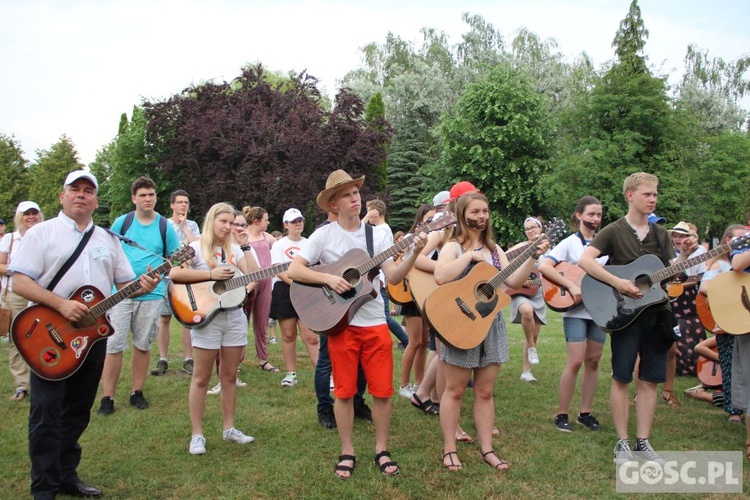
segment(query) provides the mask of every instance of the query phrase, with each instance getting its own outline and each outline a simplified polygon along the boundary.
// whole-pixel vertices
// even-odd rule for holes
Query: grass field
[[[116,394],[117,411],[107,418],[95,414],[81,441],[84,451],[79,473],[86,482],[104,489],[107,498],[418,498],[615,497],[615,471],[611,453],[616,440],[608,407],[610,361],[607,345],[600,367],[600,382],[594,410],[604,429],[596,434],[576,424],[573,433],[561,433],[551,425],[557,409],[557,386],[566,355],[560,316],[551,312],[549,324],[542,329],[539,342],[540,365],[533,370],[539,382],[530,384],[519,380],[523,337],[519,325],[508,325],[512,360],[502,368],[495,390],[497,424],[502,434],[495,441],[495,450],[510,463],[510,470],[498,472],[483,464],[476,444],[458,444],[464,470],[449,473],[441,464],[442,441],[438,418],[427,416],[411,407],[407,399],[394,395],[389,449],[401,466],[402,475],[392,478],[382,477],[373,460],[374,439],[371,424],[355,421],[355,438],[358,460],[354,477],[348,481],[337,480],[332,470],[340,450],[337,434],[318,425],[312,381],[314,370],[301,343],[297,344],[299,385],[293,388],[280,387],[283,372],[273,374],[259,370],[250,350],[239,377],[249,385],[238,391],[237,427],[256,438],[256,442],[245,446],[222,442],[219,397],[209,396],[204,428],[207,440],[207,454],[193,457],[186,452],[191,432],[186,402],[190,378],[176,369],[182,365],[178,355],[170,357],[170,371],[165,377],[149,377],[144,392],[152,407],[141,412],[128,406],[129,368],[125,369]],[[745,426],[729,424],[723,411],[681,395],[683,390],[697,384],[696,378],[679,378],[676,389],[683,407],[671,408],[659,401],[651,442],[657,450],[744,450]],[[28,399],[18,404],[7,400],[13,389],[8,370],[3,368],[0,383],[2,415],[0,427],[0,498],[28,498],[29,486],[29,461],[27,451]],[[476,436],[471,416],[472,391],[467,391],[461,423],[465,430]],[[283,368],[280,345],[271,345],[271,363]],[[178,329],[173,321],[171,352],[179,352]],[[393,379],[398,380],[401,353],[394,349],[396,373]],[[744,491],[750,491],[750,473],[744,472]],[[578,410],[579,394],[575,395],[570,416]],[[0,357],[7,360],[7,344],[1,344]]]

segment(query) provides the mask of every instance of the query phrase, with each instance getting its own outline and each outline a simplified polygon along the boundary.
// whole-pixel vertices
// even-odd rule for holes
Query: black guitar
[[[627,297],[614,288],[586,274],[581,281],[582,300],[593,321],[604,330],[617,331],[628,327],[642,313],[650,308],[667,302],[669,298],[661,283],[695,265],[745,246],[750,237],[749,233],[702,254],[665,268],[660,258],[655,255],[645,255],[626,265],[608,265],[604,268],[615,276],[632,281],[644,295],[639,299]]]

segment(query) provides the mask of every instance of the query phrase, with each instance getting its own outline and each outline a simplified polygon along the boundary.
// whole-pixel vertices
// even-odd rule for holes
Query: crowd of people
[[[360,190],[365,180],[336,169],[315,201],[328,218],[305,239],[305,216],[294,206],[283,213],[284,234],[270,235],[268,212],[259,206],[238,209],[224,202],[213,205],[205,215],[202,228],[189,218],[190,195],[181,189],[171,194],[169,219],[156,212],[156,185],[147,177],[139,177],[130,186],[134,210],[117,218],[107,231],[93,224],[93,214],[98,206],[98,181],[91,173],[81,170],[68,174],[60,197],[62,211],[47,222],[35,201],[18,204],[13,231],[0,238],[1,300],[14,318],[31,303],[48,308],[76,338],[60,340],[87,351],[70,377],[57,379],[43,378],[31,369],[11,340],[8,365],[14,382],[13,402],[30,398],[29,445],[32,496],[53,499],[58,493],[92,497],[103,493],[77,476],[82,451],[77,441],[87,427],[100,382],[103,392],[97,413],[105,417],[115,412],[115,395],[126,348],[133,343],[129,405],[141,411],[151,406],[144,393],[154,340],[160,354],[151,375],[160,377],[169,371],[169,327],[176,303],[169,290],[182,286],[193,299],[194,323],[181,320],[182,371],[192,376],[187,403],[192,430],[187,452],[196,456],[208,452],[203,424],[207,395],[220,395],[224,441],[245,445],[255,440],[234,426],[239,372],[246,353],[251,320],[258,368],[272,374],[281,371],[269,362],[268,349],[279,325],[284,372],[280,385],[291,389],[299,384],[296,347],[298,334],[315,369],[314,385],[320,425],[337,429],[341,447],[333,472],[341,479],[351,479],[357,466],[353,419],[373,421],[375,466],[387,477],[401,472],[388,447],[392,397],[396,391],[421,412],[438,417],[443,436],[442,462],[449,472],[463,469],[456,442],[475,440],[458,425],[466,388],[473,388],[473,414],[481,458],[496,471],[510,467],[492,444],[497,434],[493,396],[501,366],[510,359],[503,307],[498,307],[472,347],[462,346],[449,326],[433,317],[424,296],[441,286],[460,284],[482,269],[507,270],[500,287],[480,291],[509,304],[510,321],[521,325],[524,335],[521,381],[535,383],[532,369],[542,361],[537,342],[548,312],[541,278],[569,294],[573,303],[562,312],[567,358],[559,380],[558,409],[549,424],[561,432],[573,432],[569,415],[582,366],[581,399],[575,421],[593,432],[603,426],[592,413],[601,357],[609,336],[612,356],[610,403],[616,437],[615,460],[630,460],[635,452],[660,460],[649,440],[659,393],[666,404],[680,406],[674,391],[675,375],[694,375],[698,352],[715,358],[722,368],[721,402],[731,422],[739,422],[750,401],[750,341],[729,335],[708,336],[695,307],[718,274],[750,270],[750,253],[743,247],[710,259],[694,225],[681,221],[670,228],[654,214],[658,195],[658,178],[642,172],[629,175],[622,186],[628,214],[602,229],[603,204],[593,196],[582,196],[573,208],[567,238],[551,242],[543,217],[529,214],[522,226],[527,239],[505,250],[494,240],[489,199],[468,181],[459,182],[417,209],[411,229],[395,236],[386,221],[386,204],[380,199],[368,200],[364,217]],[[614,328],[596,321],[586,306],[585,284],[564,266],[574,266],[623,297],[639,301],[647,291],[615,271],[647,255],[656,256],[664,267],[680,265],[679,292]],[[80,287],[93,287],[106,296],[132,286],[132,294],[112,306],[105,321],[92,317],[93,303],[71,297]],[[402,303],[403,326],[393,319],[386,287],[411,283],[411,298]],[[187,245],[193,258],[162,277],[152,270]],[[342,311],[324,330],[313,331],[328,301]],[[393,334],[404,347],[399,385],[394,386]],[[339,266],[352,260],[358,265],[378,261],[364,276],[352,277]],[[635,379],[635,440],[629,439],[630,385]],[[482,314],[480,300],[474,305],[459,297],[457,314]],[[216,305],[210,312],[203,309],[200,284],[208,284]],[[728,227],[723,244],[745,234],[748,227],[735,224]],[[57,346],[41,352],[54,368]],[[92,324],[104,341],[86,336]],[[694,388],[688,395],[699,397],[706,389]],[[372,396],[372,409],[364,402],[365,391]],[[209,387],[215,369],[220,383]],[[443,217],[444,227],[428,230]],[[750,457],[750,420],[746,453]],[[262,274],[279,265],[271,276]]]

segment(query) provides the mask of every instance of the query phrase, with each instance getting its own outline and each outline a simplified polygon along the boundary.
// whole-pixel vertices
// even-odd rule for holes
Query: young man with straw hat
[[[386,449],[391,413],[390,397],[394,394],[392,342],[386,322],[382,297],[377,293],[375,298],[363,304],[342,332],[328,338],[329,353],[333,367],[336,399],[334,409],[342,450],[335,472],[340,479],[349,479],[353,474],[356,462],[352,438],[354,413],[353,398],[357,390],[357,377],[358,363],[362,364],[373,400],[373,421],[375,429],[375,462],[383,474],[391,476],[399,473],[399,468]],[[367,251],[366,229],[360,218],[362,206],[359,190],[365,180],[365,176],[355,179],[343,170],[336,170],[327,177],[325,189],[316,196],[319,207],[326,212],[336,211],[339,215],[336,221],[321,227],[312,234],[303,249],[298,253],[288,269],[288,275],[292,280],[309,284],[326,285],[340,295],[353,288],[351,284],[341,276],[317,271],[306,266],[311,263],[333,264],[355,247]],[[424,243],[424,238],[418,235],[414,240],[415,250],[409,258],[397,266],[391,258],[382,263],[381,268],[390,283],[398,283],[407,275]],[[384,232],[373,231],[372,253],[377,256],[391,246]]]

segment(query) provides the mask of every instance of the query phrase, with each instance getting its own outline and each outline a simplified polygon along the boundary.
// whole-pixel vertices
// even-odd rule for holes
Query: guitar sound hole
[[[354,286],[360,281],[360,276],[359,272],[355,269],[347,269],[342,276],[350,285]]]
[[[634,282],[638,287],[641,292],[647,291],[651,288],[653,284],[649,278],[645,275],[636,278]]]
[[[494,287],[493,287],[487,283],[483,283],[478,286],[477,291],[477,295],[479,300],[486,301],[490,300],[494,295]]]
[[[224,281],[218,281],[220,282],[216,282],[213,286],[213,290],[217,295],[221,295],[227,291],[226,286]]]

